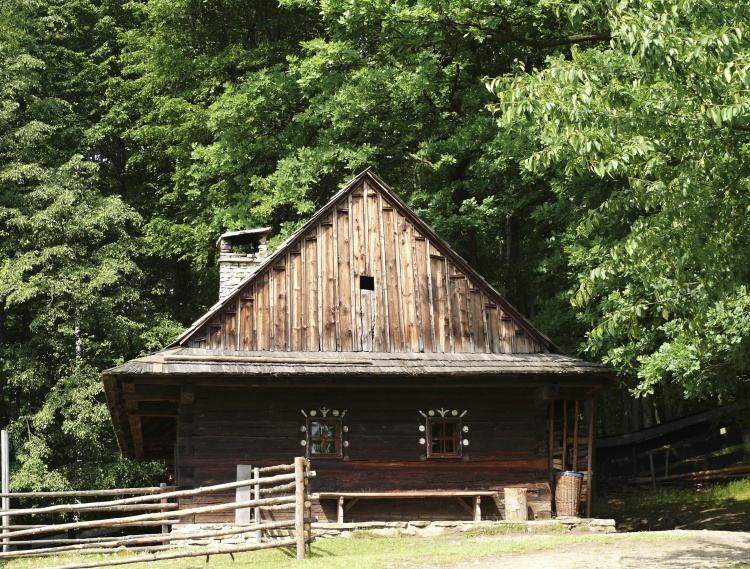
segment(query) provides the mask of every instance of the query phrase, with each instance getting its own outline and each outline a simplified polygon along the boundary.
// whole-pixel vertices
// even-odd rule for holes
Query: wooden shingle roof
[[[219,376],[270,377],[274,378],[307,375],[324,375],[334,377],[382,377],[407,378],[449,376],[455,377],[478,376],[488,377],[544,375],[546,381],[551,377],[611,376],[612,370],[604,366],[560,354],[542,353],[525,354],[449,353],[426,354],[403,353],[299,352],[271,353],[264,351],[239,351],[175,348],[132,360],[105,373],[109,375],[132,376],[158,374],[164,377]]]

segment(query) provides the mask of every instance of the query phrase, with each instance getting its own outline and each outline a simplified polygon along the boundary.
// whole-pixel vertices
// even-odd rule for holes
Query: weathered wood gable
[[[256,273],[177,340],[176,345],[205,349],[321,352],[534,353],[550,351],[550,343],[506,302],[376,176],[368,170],[353,180],[267,260]]]

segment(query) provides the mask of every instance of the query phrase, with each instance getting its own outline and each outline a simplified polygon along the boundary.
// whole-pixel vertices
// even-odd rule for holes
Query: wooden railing
[[[93,497],[131,495],[131,497],[105,501],[61,505],[33,508],[0,510],[0,515],[7,518],[57,513],[128,512],[139,510],[162,510],[158,512],[102,519],[43,525],[4,525],[1,536],[5,545],[0,559],[55,555],[69,551],[94,554],[110,552],[115,548],[125,547],[135,551],[163,551],[175,548],[172,543],[193,539],[209,539],[241,534],[256,535],[255,543],[211,546],[124,558],[59,566],[54,569],[76,569],[105,567],[135,563],[208,555],[225,554],[279,547],[296,547],[297,559],[309,558],[311,538],[310,524],[315,520],[311,514],[311,503],[318,497],[309,493],[309,480],[316,475],[305,458],[296,458],[293,464],[255,469],[253,477],[246,480],[187,490],[177,490],[167,487],[77,492],[13,493],[6,495],[11,498]],[[179,517],[234,510],[254,507],[261,510],[294,510],[294,519],[279,521],[254,523],[195,533],[169,533],[168,526],[179,522]],[[178,510],[178,504],[169,500],[247,487],[263,487],[260,494],[268,497]],[[133,526],[162,526],[162,533],[124,537],[74,538],[58,538],[42,539],[37,536],[86,529],[128,527]],[[287,528],[292,531],[293,537],[262,542],[261,533]],[[10,547],[29,547],[33,545],[37,548],[9,551]]]

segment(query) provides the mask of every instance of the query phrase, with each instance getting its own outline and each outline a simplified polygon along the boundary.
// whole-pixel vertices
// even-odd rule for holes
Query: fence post
[[[253,471],[253,477],[256,481],[254,488],[254,499],[259,501],[260,497],[260,482],[259,484],[260,474],[259,469],[257,466]],[[254,509],[254,523],[258,525],[261,523],[261,509],[257,505]],[[256,543],[262,543],[262,530],[258,529],[256,532]]]
[[[2,481],[2,493],[6,494],[10,492],[9,487],[9,444],[8,433],[5,429],[0,432],[0,454],[1,456],[0,465]],[[1,503],[3,510],[9,510],[9,497],[3,496]],[[2,516],[2,525],[7,528],[10,524],[10,516]],[[9,538],[3,538],[3,552],[9,551]],[[9,531],[4,529],[3,532]]]
[[[312,519],[312,504],[310,498],[310,475],[311,467],[309,459],[305,459],[304,463],[305,465],[305,473],[306,475],[304,480],[305,488],[305,519]],[[307,558],[311,558],[311,553],[312,533],[311,522],[309,522],[305,525],[306,537],[306,549],[305,549]]]
[[[168,534],[170,531],[170,526],[166,524],[163,524],[161,528],[162,534]],[[165,489],[167,485],[166,483],[160,483],[160,488]],[[161,499],[160,503],[165,504],[169,501],[166,499]],[[160,510],[163,511],[165,510]]]
[[[305,461],[304,457],[296,457],[294,462],[295,470],[295,531],[297,555],[297,560],[302,560],[306,558],[306,544],[304,523],[305,513],[305,477],[304,475]]]
[[[235,523],[251,523],[251,508],[240,508],[235,511]],[[252,478],[253,468],[249,465],[237,465],[237,482],[247,480]],[[252,494],[252,486],[245,486],[243,487],[238,487],[235,492],[235,501],[250,501]]]

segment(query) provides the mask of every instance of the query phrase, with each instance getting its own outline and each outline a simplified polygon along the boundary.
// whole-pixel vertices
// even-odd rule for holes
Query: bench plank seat
[[[481,511],[480,504],[482,495],[487,497],[497,495],[497,491],[463,490],[405,490],[407,491],[369,492],[322,492],[318,494],[319,499],[336,499],[338,504],[338,523],[344,523],[344,513],[352,507],[361,499],[401,499],[424,498],[453,498],[472,516],[474,521],[481,521]],[[473,503],[469,506],[463,498],[471,498]]]

